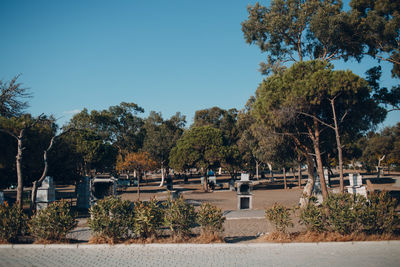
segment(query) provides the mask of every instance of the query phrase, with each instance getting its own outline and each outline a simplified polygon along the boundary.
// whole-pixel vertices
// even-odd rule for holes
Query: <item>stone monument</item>
[[[45,208],[51,203],[55,201],[55,187],[53,182],[53,178],[49,176],[47,176],[43,181],[41,186],[37,189],[36,202],[36,209],[39,210]]]

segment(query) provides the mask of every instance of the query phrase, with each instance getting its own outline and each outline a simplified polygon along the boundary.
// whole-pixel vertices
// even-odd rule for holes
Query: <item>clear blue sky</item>
[[[258,71],[259,63],[266,58],[258,48],[245,43],[240,23],[247,18],[246,6],[257,1],[233,0],[174,1],[156,0],[152,1],[126,0],[104,1],[98,0],[86,1],[36,1],[2,0],[0,4],[0,79],[9,80],[17,74],[21,73],[20,81],[34,93],[28,111],[36,115],[43,113],[60,118],[57,123],[62,124],[69,120],[73,113],[83,109],[104,109],[122,102],[134,102],[144,108],[147,115],[150,110],[160,111],[165,119],[180,110],[191,124],[195,110],[216,106],[241,109],[263,79]],[[375,62],[365,59],[362,64],[334,62],[337,69],[350,69],[361,76]],[[393,125],[400,120],[400,113],[392,112],[384,125]],[[385,86],[390,86],[396,82],[390,78],[390,66],[385,65]],[[260,1],[265,4],[270,1]]]

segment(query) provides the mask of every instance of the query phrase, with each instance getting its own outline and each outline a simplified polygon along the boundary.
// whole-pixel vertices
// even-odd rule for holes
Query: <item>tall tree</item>
[[[142,149],[150,154],[152,158],[158,162],[161,169],[162,175],[162,179],[160,185],[161,187],[163,185],[165,176],[165,168],[169,168],[169,157],[171,150],[176,144],[177,140],[182,136],[184,130],[183,128],[186,122],[185,120],[185,116],[183,116],[178,112],[168,120],[163,120],[161,114],[156,112],[152,111],[149,116],[145,121],[144,125],[145,135]]]
[[[195,167],[203,170],[204,177],[206,177],[207,170],[212,167],[218,166],[222,157],[221,152],[223,148],[223,140],[221,131],[210,126],[202,126],[200,127],[194,127],[184,133],[182,137],[178,140],[176,145],[172,150],[170,154],[170,163],[173,168],[177,170],[183,170]]]
[[[264,52],[268,54],[267,63],[261,63],[261,71],[266,74],[271,70],[280,70],[279,65],[289,61],[299,61],[317,59],[327,61],[338,59],[342,59],[346,60],[350,57],[355,57],[358,61],[361,57],[362,49],[360,42],[355,36],[351,16],[342,10],[342,2],[338,0],[272,0],[270,6],[266,7],[257,3],[253,6],[248,7],[249,18],[242,23],[242,29],[246,42],[250,44],[255,44]]]
[[[351,10],[350,11],[351,18],[355,29],[355,38],[362,40],[362,52],[380,60],[388,61],[393,64],[392,75],[400,78],[400,5],[399,1],[387,0],[352,0],[350,3]]]
[[[323,129],[330,125],[334,125],[334,117],[331,106],[331,100],[336,97],[336,117],[346,116],[346,121],[343,121],[341,130],[349,133],[353,132],[357,133],[368,130],[370,126],[379,122],[385,118],[386,113],[370,95],[371,89],[365,81],[350,72],[333,71],[332,66],[320,61],[312,61],[310,62],[301,62],[294,65],[282,74],[273,75],[264,81],[257,90],[255,109],[255,113],[259,121],[271,127],[278,132],[296,137],[295,141],[298,145],[310,148],[310,143],[316,160],[317,170],[321,182],[324,198],[326,198],[327,194],[323,171],[323,164],[321,144],[329,134]],[[300,141],[302,136],[307,136],[308,140]]]

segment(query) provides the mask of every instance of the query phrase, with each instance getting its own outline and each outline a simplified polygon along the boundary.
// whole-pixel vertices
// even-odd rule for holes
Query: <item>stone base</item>
[[[240,210],[247,210],[252,209],[253,196],[251,195],[238,195],[237,209]]]
[[[346,186],[348,193],[353,194],[359,194],[365,197],[367,197],[367,191],[365,186]]]

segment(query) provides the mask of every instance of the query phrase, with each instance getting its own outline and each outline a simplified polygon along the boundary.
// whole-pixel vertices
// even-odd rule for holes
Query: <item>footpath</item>
[[[343,242],[321,243],[285,243],[219,244],[173,244],[123,245],[95,245],[81,244],[59,245],[0,245],[0,266],[86,266],[94,266],[98,267],[105,266],[209,266],[341,266],[361,266],[365,267],[372,266],[398,266],[400,259],[400,241],[386,241],[382,242]]]

